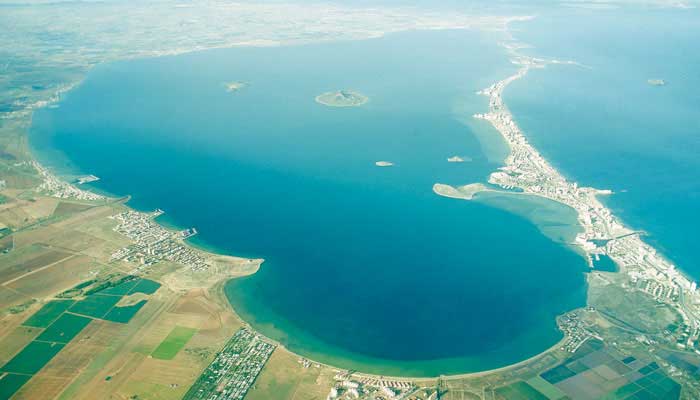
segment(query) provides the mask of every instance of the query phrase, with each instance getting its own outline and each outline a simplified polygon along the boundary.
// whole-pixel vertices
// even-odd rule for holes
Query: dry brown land
[[[335,373],[332,368],[311,366],[305,369],[298,361],[299,357],[279,347],[273,354],[248,394],[245,399],[255,400],[278,399],[301,400],[322,400],[326,398],[333,384]]]
[[[131,304],[148,297],[148,302],[127,325],[95,319],[36,375],[14,395],[16,399],[50,398],[75,399],[115,398],[126,399],[136,396],[141,399],[180,399],[224,344],[243,325],[230,307],[223,291],[223,283],[230,278],[255,273],[261,261],[216,255],[208,255],[213,267],[205,272],[196,272],[176,263],[162,262],[147,270],[143,275],[164,284],[153,296],[135,295],[124,297],[119,305]],[[61,292],[97,275],[131,270],[136,266],[122,261],[112,263],[109,258],[115,250],[128,245],[131,241],[112,230],[116,223],[108,217],[127,209],[121,204],[91,204],[87,202],[61,200],[32,195],[33,201],[22,200],[20,191],[3,191],[4,196],[15,196],[0,207],[0,222],[12,228],[13,250],[0,256],[0,362],[5,363],[40,333],[42,329],[22,327],[21,323],[46,302]],[[262,386],[266,386],[270,375],[293,382],[294,391],[289,398],[324,398],[330,389],[332,375],[320,368],[303,369],[292,354],[279,349],[263,374]],[[195,328],[197,332],[180,352],[171,360],[159,360],[149,356],[175,326]],[[26,303],[25,310],[14,313],[8,312],[9,308]]]

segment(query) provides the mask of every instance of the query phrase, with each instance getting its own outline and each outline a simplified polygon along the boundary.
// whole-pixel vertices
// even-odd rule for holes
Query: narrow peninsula
[[[488,183],[506,190],[519,189],[525,194],[540,196],[567,205],[576,211],[578,221],[582,229],[577,235],[572,245],[580,249],[587,259],[590,267],[594,267],[594,261],[604,257],[611,259],[616,265],[623,278],[618,281],[622,287],[634,287],[639,281],[652,288],[661,288],[677,295],[665,297],[654,296],[679,317],[677,323],[686,329],[679,339],[674,339],[677,348],[693,348],[695,341],[700,335],[700,293],[697,289],[697,283],[681,272],[655,248],[641,239],[641,232],[630,229],[599,200],[599,196],[612,194],[611,190],[603,190],[581,186],[567,179],[545,159],[529,141],[514,119],[503,99],[504,89],[513,82],[524,77],[530,70],[544,68],[549,64],[577,64],[573,62],[566,62],[528,57],[517,52],[518,44],[504,45],[512,56],[512,62],[520,68],[512,75],[478,92],[489,99],[488,112],[475,114],[474,118],[487,121],[501,134],[510,151],[502,167],[490,174]],[[472,199],[486,187],[482,183],[456,187],[437,183],[433,188],[436,194],[447,197],[468,200]],[[592,332],[580,331],[575,335],[567,335],[562,348],[577,350],[587,339],[598,335]],[[609,277],[602,278],[598,275],[589,275],[589,292],[612,287],[612,282]],[[560,329],[567,333],[571,328],[560,324]],[[658,86],[661,82],[648,82]],[[606,302],[598,300],[604,307]]]

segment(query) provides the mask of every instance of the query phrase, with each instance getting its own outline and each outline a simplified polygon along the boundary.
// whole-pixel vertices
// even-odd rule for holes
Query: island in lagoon
[[[354,91],[348,90],[337,90],[339,91],[328,92],[318,95],[315,99],[317,103],[332,107],[355,107],[360,106],[368,102],[368,97]]]
[[[248,86],[248,84],[244,82],[236,81],[233,82],[225,83],[226,90],[229,92],[236,92]]]
[[[451,163],[460,163],[467,162],[471,161],[471,158],[458,156],[454,155],[456,156],[454,156],[447,158],[447,161]]]
[[[666,85],[666,81],[662,79],[648,79],[647,82],[649,85],[654,86],[664,86]]]

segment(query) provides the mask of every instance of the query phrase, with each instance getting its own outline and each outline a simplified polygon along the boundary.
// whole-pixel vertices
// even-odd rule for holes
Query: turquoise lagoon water
[[[96,187],[120,195],[132,194],[130,205],[141,210],[165,209],[168,223],[200,230],[194,242],[226,253],[267,259],[258,274],[228,282],[225,290],[236,311],[255,328],[301,354],[339,366],[384,374],[428,376],[488,369],[516,362],[550,347],[561,338],[553,317],[585,303],[585,261],[565,244],[575,230],[567,210],[541,211],[549,208],[541,202],[509,201],[510,210],[436,196],[431,189],[435,182],[459,184],[481,181],[499,164],[488,156],[502,146],[497,135],[482,147],[475,132],[486,138],[487,126],[459,122],[487,105],[474,92],[515,71],[492,37],[461,31],[403,33],[373,40],[277,48],[215,50],[179,56],[122,62],[99,66],[55,108],[36,113],[31,141],[40,159],[61,173],[93,173],[101,178]],[[355,89],[371,98],[364,107],[339,109],[315,104],[315,95],[340,88]],[[224,82],[243,81],[249,85],[235,94],[225,91]],[[456,164],[445,161],[453,154],[472,158],[471,162]],[[394,168],[378,168],[373,164],[379,160],[393,161]],[[567,221],[536,218],[561,214]]]
[[[575,60],[589,67],[551,66],[543,70],[538,70],[509,87],[503,95],[515,118],[542,154],[567,176],[585,185],[614,190],[616,194],[602,199],[628,226],[648,232],[645,240],[659,249],[682,269],[696,279],[700,279],[700,256],[697,250],[697,228],[700,224],[700,88],[700,56],[697,40],[700,36],[699,10],[626,9],[589,11],[583,10],[550,12],[524,24],[517,24],[516,38],[534,46],[529,52],[538,56]],[[651,86],[647,79],[665,79],[666,86]]]

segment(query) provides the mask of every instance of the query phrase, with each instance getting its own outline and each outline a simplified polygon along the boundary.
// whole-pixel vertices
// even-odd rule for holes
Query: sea
[[[700,36],[700,9],[625,8],[604,10],[575,9],[576,18],[566,18],[572,11],[558,11],[540,15],[532,21],[514,25],[514,37],[532,46],[524,52],[536,56],[579,62],[583,67],[553,65],[543,70],[534,70],[528,77],[509,86],[503,97],[517,122],[540,153],[567,177],[583,185],[612,190],[614,195],[600,198],[628,227],[645,232],[644,239],[693,279],[700,279],[700,256],[697,251],[696,228],[700,223],[700,60],[696,39]],[[659,86],[650,84],[648,80],[662,80],[666,84]]]
[[[277,47],[224,49],[99,65],[55,107],[36,112],[29,141],[40,161],[65,177],[91,173],[101,177],[92,187],[116,195],[132,195],[129,205],[139,210],[165,209],[162,221],[170,226],[198,228],[192,244],[209,250],[266,260],[257,274],[227,282],[225,291],[234,309],[249,325],[304,357],[344,368],[385,375],[432,376],[479,371],[512,364],[544,351],[562,339],[554,317],[585,304],[587,263],[570,243],[578,230],[573,210],[550,201],[522,196],[486,195],[476,202],[444,198],[432,193],[433,183],[462,184],[484,182],[508,152],[497,131],[470,115],[487,110],[487,99],[475,93],[517,70],[498,43],[505,39],[502,33],[461,30],[400,32],[375,39]],[[694,57],[644,30],[645,37],[635,37],[622,22],[596,39],[581,40],[600,17],[611,24],[619,10],[560,10],[515,26],[514,38],[533,44],[528,53],[575,60],[585,66],[553,66],[534,72],[506,89],[505,98],[515,117],[540,151],[571,179],[617,192],[604,200],[632,226],[649,232],[649,238],[690,274],[698,267],[687,238],[698,194],[697,128],[697,95],[686,85],[698,82],[691,65],[668,67],[669,59],[681,64]],[[370,98],[363,107],[328,108],[313,101],[318,94],[339,89],[355,90]],[[567,12],[586,16],[573,25],[560,20]],[[690,47],[693,41],[669,28],[670,37]],[[657,55],[650,66],[639,67],[647,51]],[[245,82],[241,91],[226,91],[228,82]],[[666,79],[666,86],[649,86],[651,78]],[[604,56],[599,40],[616,47]],[[446,159],[456,155],[468,161],[450,164]],[[375,161],[392,161],[393,167],[376,167]],[[678,155],[664,153],[677,147]]]

